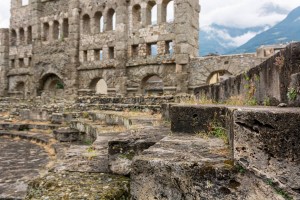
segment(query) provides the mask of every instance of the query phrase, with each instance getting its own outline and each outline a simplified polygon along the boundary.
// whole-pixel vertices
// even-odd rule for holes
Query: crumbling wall
[[[294,74],[299,73],[300,67],[300,43],[294,43],[289,45],[286,49],[276,54],[261,64],[254,68],[253,68],[246,72],[235,77],[230,78],[217,84],[202,86],[195,89],[196,96],[205,96],[219,102],[225,101],[231,97],[240,96],[256,103],[272,105],[277,105],[281,102],[290,103],[297,105],[297,101],[299,101],[299,91],[297,91],[297,87],[292,85],[292,78]],[[295,95],[295,100],[290,98]],[[295,89],[292,92],[291,89]]]
[[[190,89],[196,86],[204,85],[208,83],[208,78],[215,72],[226,71],[232,75],[232,76],[236,76],[262,63],[267,58],[258,58],[256,54],[241,54],[233,55],[215,56],[201,57],[192,59],[189,65],[189,83]]]

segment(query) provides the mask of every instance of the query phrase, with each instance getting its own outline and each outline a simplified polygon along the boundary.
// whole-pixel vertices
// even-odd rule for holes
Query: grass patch
[[[286,200],[293,200],[293,198],[285,191],[277,186],[278,185],[274,183],[271,179],[267,179],[266,182],[266,184],[271,186],[276,192],[277,194],[281,196]]]

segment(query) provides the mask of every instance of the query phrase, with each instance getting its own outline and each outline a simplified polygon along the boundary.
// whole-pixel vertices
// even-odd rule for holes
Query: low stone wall
[[[289,193],[297,199],[300,197],[299,187],[300,189],[300,172],[299,168],[300,146],[299,148],[300,136],[299,134],[300,126],[299,122],[300,118],[300,108],[294,108],[260,107],[240,107],[208,105],[206,106],[184,106],[174,105],[170,107],[171,129],[175,132],[183,132],[192,134],[196,134],[200,132],[208,132],[210,122],[221,122],[217,125],[225,129],[227,132],[234,161],[239,165],[255,174],[256,176],[281,188]]]
[[[293,43],[283,50],[256,67],[251,69],[245,73],[216,84],[202,86],[195,89],[195,95],[199,97],[204,96],[217,102],[222,102],[234,96],[242,96],[242,98],[256,102],[260,104],[266,103],[272,105],[278,105],[281,101],[293,105],[300,105],[299,86],[299,79],[295,78],[296,74],[299,74],[300,70],[300,43]]]

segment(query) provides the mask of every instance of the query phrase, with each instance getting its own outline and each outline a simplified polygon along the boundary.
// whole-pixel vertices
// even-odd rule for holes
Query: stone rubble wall
[[[230,78],[222,82],[215,84],[202,86],[194,89],[195,95],[199,97],[204,96],[217,102],[222,102],[232,97],[236,97],[240,96],[245,99],[253,100],[260,104],[267,102],[271,105],[277,105],[282,102],[297,106],[299,103],[299,79],[297,79],[300,69],[300,43],[294,43],[287,46],[286,49],[276,54],[261,64],[235,77]],[[295,97],[291,98],[291,93],[295,93]],[[292,92],[288,92],[292,89]]]

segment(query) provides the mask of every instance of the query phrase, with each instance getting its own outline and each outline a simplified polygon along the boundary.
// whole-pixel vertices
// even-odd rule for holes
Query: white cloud
[[[0,28],[7,28],[9,25],[10,7],[10,0],[1,0],[0,3]]]
[[[232,27],[245,28],[259,26],[263,26],[267,25],[272,26],[285,18],[287,13],[285,15],[282,11],[286,10],[288,12],[300,5],[299,0],[244,0],[240,1],[232,0],[202,0],[201,3],[202,8],[200,18],[200,25],[201,27],[209,25],[215,23],[221,25]],[[273,13],[271,9],[266,11],[266,8],[271,5],[274,9],[275,8]]]
[[[234,37],[229,34],[226,30],[222,30],[214,28],[210,26],[207,26],[202,28],[202,30],[206,32],[210,38],[210,39],[213,37],[221,44],[225,47],[237,47],[242,45],[252,38],[256,35],[265,30],[263,30],[256,32],[249,31],[241,35]]]

